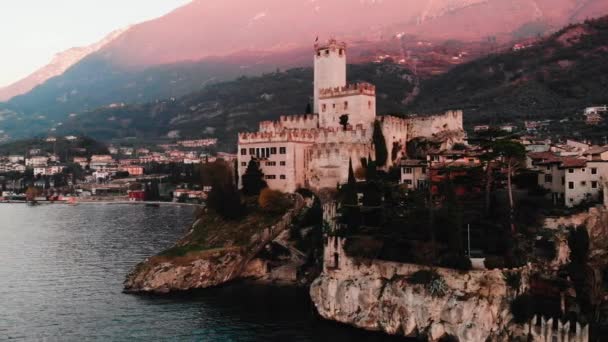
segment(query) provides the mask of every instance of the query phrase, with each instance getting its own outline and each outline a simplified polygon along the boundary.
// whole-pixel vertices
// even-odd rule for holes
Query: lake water
[[[166,296],[141,296],[122,293],[122,283],[132,267],[146,257],[172,245],[192,220],[193,208],[170,206],[155,208],[131,205],[45,205],[30,207],[24,204],[0,204],[0,341],[276,341],[384,341],[395,340],[379,334],[374,334],[320,320],[314,314],[305,289],[270,287],[239,284],[213,289]]]

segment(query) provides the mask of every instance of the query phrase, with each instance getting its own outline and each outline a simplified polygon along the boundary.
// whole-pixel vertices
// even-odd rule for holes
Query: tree
[[[374,124],[373,137],[373,144],[375,149],[376,163],[379,166],[385,166],[388,158],[388,152],[380,121],[375,120]]]
[[[231,183],[218,184],[214,184],[207,200],[208,207],[213,210],[223,218],[229,220],[236,220],[240,219],[245,215],[246,211],[245,205],[242,202],[240,194],[235,185]]]
[[[242,177],[242,190],[244,194],[250,196],[259,195],[262,189],[266,188],[267,184],[264,180],[264,175],[262,171],[259,166],[259,164],[256,160],[252,159],[249,163],[245,172]]]
[[[346,131],[349,123],[349,116],[348,114],[344,114],[339,117],[339,122],[341,126],[342,126],[344,131]]]
[[[514,173],[521,165],[522,160],[525,158],[525,147],[518,142],[509,140],[499,140],[494,143],[492,148],[494,153],[498,156],[507,169],[507,184],[509,200],[510,214],[510,224],[512,233],[516,232],[514,221],[514,202],[512,184],[512,178]]]
[[[310,103],[307,103],[305,111],[305,114],[312,114],[312,110],[311,105]]]

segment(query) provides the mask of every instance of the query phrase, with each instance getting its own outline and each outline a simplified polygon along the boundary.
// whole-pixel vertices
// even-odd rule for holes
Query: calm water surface
[[[122,293],[122,283],[131,268],[146,257],[172,245],[192,220],[193,209],[189,207],[170,207],[152,208],[128,205],[81,205],[77,206],[49,205],[29,207],[24,204],[0,204],[0,341],[290,341],[389,341],[388,337],[368,333],[318,320],[314,315],[305,290],[256,286],[242,284],[184,294],[167,296],[137,296]]]

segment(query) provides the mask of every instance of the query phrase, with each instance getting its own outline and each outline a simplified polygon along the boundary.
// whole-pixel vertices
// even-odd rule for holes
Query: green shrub
[[[439,278],[433,279],[429,285],[427,285],[427,288],[432,296],[435,297],[443,297],[446,293],[448,288],[446,283],[444,279],[440,277]]]

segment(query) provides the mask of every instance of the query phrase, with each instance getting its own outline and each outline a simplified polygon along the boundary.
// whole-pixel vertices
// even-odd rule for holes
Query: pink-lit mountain
[[[101,49],[128,29],[121,29],[113,32],[97,43],[84,47],[78,47],[69,49],[54,56],[51,62],[28,76],[6,87],[0,88],[0,102],[9,100],[15,96],[27,93],[35,87],[45,82],[51,78],[63,74],[69,68],[80,61],[85,57]]]
[[[162,17],[133,26],[124,32],[113,34],[103,41],[90,47],[73,49],[59,55],[47,66],[19,82],[0,90],[0,102],[27,92],[51,78],[61,74],[90,55],[121,70],[142,70],[147,67],[205,59],[226,62],[238,61],[237,67],[250,68],[263,64],[285,67],[308,64],[310,58],[306,53],[317,37],[324,39],[333,36],[346,40],[352,46],[365,46],[365,55],[370,56],[386,44],[373,45],[377,41],[389,41],[407,35],[435,41],[457,40],[466,41],[486,40],[489,36],[500,42],[547,33],[568,24],[608,13],[608,1],[604,0],[288,0],[196,0]],[[357,58],[351,54],[351,62],[359,62]],[[95,70],[90,70],[93,80]],[[221,75],[211,75],[221,80]]]
[[[385,39],[399,33],[414,34],[426,39],[480,40],[490,36],[510,38],[512,33],[535,34],[559,28],[569,23],[608,13],[608,0],[419,0],[413,1],[389,0],[196,0],[191,3],[161,18],[137,25],[102,49],[107,57],[126,65],[153,65],[249,51],[287,50],[295,47],[308,46],[319,36],[324,39],[331,35],[350,41]]]

